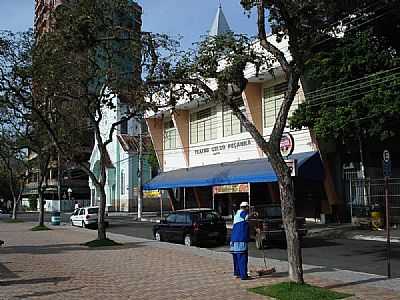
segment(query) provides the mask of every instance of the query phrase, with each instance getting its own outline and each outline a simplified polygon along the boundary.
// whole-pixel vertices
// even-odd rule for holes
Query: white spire
[[[220,1],[218,10],[213,22],[212,26],[209,33],[210,36],[215,36],[231,32],[231,30],[223,12],[221,3]]]

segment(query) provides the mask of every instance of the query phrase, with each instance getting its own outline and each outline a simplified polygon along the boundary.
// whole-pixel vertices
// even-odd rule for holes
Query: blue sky
[[[138,0],[139,4],[143,7],[143,30],[168,34],[176,37],[179,35],[183,36],[182,44],[185,48],[190,47],[192,43],[198,41],[202,35],[206,34],[210,28],[218,7],[218,0]],[[34,4],[34,0],[0,0],[0,30],[23,31],[33,26]],[[255,35],[256,31],[256,19],[254,14],[249,19],[244,13],[239,0],[221,0],[223,10],[232,30],[237,33],[245,33],[251,35]]]

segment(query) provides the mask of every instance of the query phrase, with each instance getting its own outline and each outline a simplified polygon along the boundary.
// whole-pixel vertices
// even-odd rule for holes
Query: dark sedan
[[[153,235],[155,240],[162,241],[183,242],[187,247],[205,241],[215,241],[219,243],[225,243],[227,234],[226,224],[225,222],[218,213],[210,209],[188,209],[186,210],[179,210],[168,215],[166,219],[160,221],[160,223],[153,226]]]

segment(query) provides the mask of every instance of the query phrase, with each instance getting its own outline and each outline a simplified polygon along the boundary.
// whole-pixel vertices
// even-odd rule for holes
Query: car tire
[[[84,221],[82,221],[82,228],[86,228],[86,225]]]
[[[156,231],[154,235],[155,240],[160,242],[163,241],[161,235],[162,234],[158,231]]]
[[[74,224],[72,220],[70,220],[71,227],[72,226],[74,226]]]
[[[263,249],[264,249],[265,245],[263,238],[260,236],[262,235],[256,234],[255,240],[256,244],[256,248],[260,250]]]

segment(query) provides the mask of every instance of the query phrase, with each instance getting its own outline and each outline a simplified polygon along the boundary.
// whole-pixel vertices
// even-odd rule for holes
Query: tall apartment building
[[[67,0],[35,0],[35,12],[34,25],[35,37],[39,36],[50,29],[51,19],[51,15],[53,11],[54,11],[56,7],[64,3]]]
[[[89,205],[91,196],[89,185],[88,175],[81,170],[78,166],[68,163],[57,157],[56,151],[49,166],[49,178],[47,187],[44,195],[46,201],[45,210],[70,210],[73,206],[74,201],[78,201],[83,205]],[[34,28],[35,38],[37,39],[47,32],[49,32],[54,24],[53,15],[57,7],[79,0],[35,0],[35,9]],[[135,1],[127,0],[129,4],[129,10],[118,17],[117,22],[130,27],[135,32],[140,32],[141,26],[141,17],[142,9]],[[39,175],[38,170],[33,169],[24,190],[22,205],[31,207],[38,195],[37,191]],[[89,164],[89,161],[94,144],[93,134],[89,133],[88,143],[82,147],[82,159]],[[122,69],[117,72],[121,73],[131,72],[135,65],[136,56],[132,53],[132,57],[125,59],[121,65]],[[32,155],[32,159],[35,159],[35,155]]]

